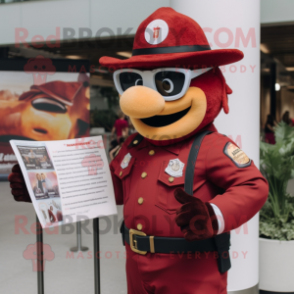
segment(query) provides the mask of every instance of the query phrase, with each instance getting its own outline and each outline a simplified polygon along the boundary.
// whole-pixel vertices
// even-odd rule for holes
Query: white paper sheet
[[[53,226],[71,223],[84,219],[92,219],[98,217],[117,214],[113,186],[110,172],[103,141],[101,136],[94,137],[56,141],[27,141],[11,140],[10,142],[21,168],[26,184],[28,190],[37,215],[43,228]]]

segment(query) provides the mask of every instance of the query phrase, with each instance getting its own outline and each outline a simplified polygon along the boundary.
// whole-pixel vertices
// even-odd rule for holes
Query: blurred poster
[[[6,62],[5,66],[7,69],[3,71],[3,64],[0,65],[0,177],[9,174],[12,167],[16,162],[16,159],[8,141],[12,139],[23,140],[42,141],[72,139],[88,136],[89,132],[89,107],[90,109],[89,73],[85,66],[81,62],[77,65],[68,60],[54,60],[40,56],[34,58],[18,62],[14,61],[10,64]]]

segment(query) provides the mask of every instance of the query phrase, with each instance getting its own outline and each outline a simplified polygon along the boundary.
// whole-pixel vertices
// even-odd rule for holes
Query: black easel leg
[[[94,248],[94,270],[95,290],[95,294],[99,294],[101,293],[100,276],[100,255],[99,236],[99,218],[95,218],[97,219],[93,219],[93,228]]]
[[[36,237],[37,255],[38,259],[37,260],[37,270],[38,290],[38,294],[44,294],[44,263],[43,256],[44,258],[43,241],[43,230],[39,221],[38,216],[36,216]]]

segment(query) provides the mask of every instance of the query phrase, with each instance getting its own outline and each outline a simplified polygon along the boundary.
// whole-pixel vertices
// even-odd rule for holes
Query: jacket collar
[[[142,141],[140,143],[137,148],[140,150],[141,149],[149,147],[150,149],[155,148],[161,148],[173,154],[178,155],[179,155],[180,151],[188,145],[189,147],[190,145],[190,141],[194,139],[195,134],[192,134],[194,135],[188,137],[174,143],[170,142],[172,143],[168,145],[157,145],[153,144],[147,139],[143,137]],[[214,132],[218,131],[212,123],[202,129],[200,130],[202,131],[209,130]]]

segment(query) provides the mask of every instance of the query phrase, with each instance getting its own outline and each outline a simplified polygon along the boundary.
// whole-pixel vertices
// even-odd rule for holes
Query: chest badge
[[[126,154],[121,163],[121,165],[120,165],[122,169],[123,169],[127,168],[132,157],[130,153]]]
[[[183,163],[178,159],[174,159],[169,161],[168,165],[165,170],[166,173],[174,177],[182,177],[183,175],[183,171],[185,164]]]

